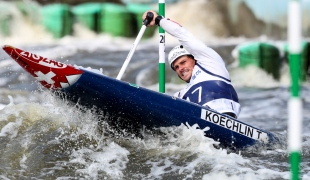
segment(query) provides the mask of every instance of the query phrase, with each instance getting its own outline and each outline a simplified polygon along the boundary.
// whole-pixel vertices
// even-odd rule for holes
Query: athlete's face
[[[195,64],[195,60],[192,58],[188,56],[182,56],[173,62],[173,67],[176,72],[180,78],[188,83],[190,81]]]

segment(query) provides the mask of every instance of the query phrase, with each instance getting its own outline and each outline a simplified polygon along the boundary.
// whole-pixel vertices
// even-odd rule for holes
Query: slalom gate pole
[[[291,77],[291,96],[288,103],[288,147],[290,163],[291,175],[291,180],[298,180],[300,175],[299,176],[299,171],[301,156],[301,147],[302,137],[301,139],[302,131],[302,102],[300,96],[299,90],[300,90],[299,84],[301,65],[301,17],[300,4],[299,0],[290,0],[288,11],[288,29],[289,51],[289,61]]]
[[[165,93],[165,32],[160,26],[159,28],[159,66],[159,92]],[[165,16],[165,0],[160,0],[158,1],[159,15],[164,16]]]

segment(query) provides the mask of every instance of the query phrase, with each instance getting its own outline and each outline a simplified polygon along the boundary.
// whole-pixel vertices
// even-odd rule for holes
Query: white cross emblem
[[[55,82],[51,79],[57,75],[51,71],[46,74],[44,74],[40,71],[34,73],[38,76],[36,77],[35,78],[39,81],[44,81],[48,83],[48,84],[52,84]]]

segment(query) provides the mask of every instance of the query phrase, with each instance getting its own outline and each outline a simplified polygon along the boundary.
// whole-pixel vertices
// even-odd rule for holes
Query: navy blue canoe
[[[175,126],[180,126],[182,123],[192,125],[197,124],[202,129],[209,127],[209,130],[205,131],[205,136],[213,139],[219,142],[221,147],[236,149],[240,149],[256,145],[271,146],[279,142],[278,137],[273,133],[265,131],[242,122],[229,116],[221,114],[205,107],[165,94],[143,88],[131,83],[125,82],[100,74],[42,57],[20,49],[10,46],[4,46],[3,49],[18,63],[44,86],[49,89],[56,92],[62,91],[68,100],[86,107],[91,108],[95,107],[101,111],[106,112],[111,116],[123,118],[124,124],[139,124],[151,128]]]

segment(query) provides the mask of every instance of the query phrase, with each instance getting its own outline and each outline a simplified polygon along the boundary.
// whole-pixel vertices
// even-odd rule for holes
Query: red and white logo
[[[83,71],[74,67],[70,65],[46,58],[40,56],[11,46],[4,46],[3,49],[18,63],[28,72],[40,82],[43,86],[47,88],[56,89],[65,88],[70,86],[76,82],[80,78],[83,73]]]

